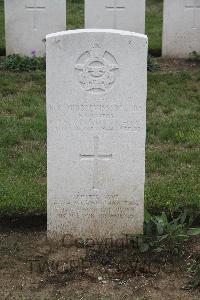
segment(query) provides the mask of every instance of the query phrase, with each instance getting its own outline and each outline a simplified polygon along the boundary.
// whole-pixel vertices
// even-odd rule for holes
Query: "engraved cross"
[[[44,10],[46,8],[45,4],[45,0],[26,0],[26,4],[25,8],[33,13],[33,29],[36,30],[38,29],[38,12]]]
[[[91,159],[94,163],[93,174],[93,182],[92,189],[96,190],[98,186],[98,167],[99,161],[103,161],[101,160],[107,161],[112,159],[112,154],[99,154],[99,137],[95,136],[94,139],[94,153],[92,154],[80,154],[80,160],[91,161]]]
[[[114,20],[114,28],[117,28],[117,14],[120,10],[121,11],[125,9],[125,1],[123,0],[107,0],[108,2],[109,3],[105,5],[105,7],[106,9],[113,12]]]
[[[106,7],[105,5],[106,9],[116,10],[125,9],[125,5],[123,0],[111,0],[110,3],[111,4],[107,4]]]
[[[193,12],[193,22],[192,29],[197,29],[197,22],[198,18],[197,13],[200,12],[200,0],[193,0],[193,2],[192,2],[193,4],[186,4],[185,7],[186,10],[192,10]]]

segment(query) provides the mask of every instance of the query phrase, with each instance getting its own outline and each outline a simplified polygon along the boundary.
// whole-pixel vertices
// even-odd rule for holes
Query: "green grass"
[[[199,153],[200,129],[199,123],[200,117],[200,108],[199,104],[200,98],[200,71],[187,71],[183,71],[149,74],[148,83],[149,87],[148,92],[148,100],[147,104],[148,112],[147,119],[148,123],[147,132],[147,155],[146,206],[152,210],[159,210],[162,208],[172,208],[177,205],[196,207],[200,208],[200,157]]]
[[[163,0],[147,0],[146,17],[146,32],[149,38],[149,48],[151,52],[156,54],[160,53],[161,49],[162,29],[162,12]],[[67,0],[67,29],[71,29],[84,28],[84,0]],[[0,0],[0,48],[5,48],[4,22],[4,17],[3,0]]]
[[[163,0],[146,0],[147,5],[146,10],[146,33],[149,39],[149,50],[151,53],[156,55],[161,53],[162,43],[162,32],[163,12]]]
[[[2,0],[0,0],[0,50],[5,48],[5,40],[4,25],[4,1]]]
[[[165,208],[170,209],[179,204],[185,207],[190,207],[196,210],[200,210],[200,178],[199,174],[200,158],[199,151],[200,129],[199,123],[200,117],[200,109],[199,105],[200,95],[200,71],[195,68],[194,70],[157,72],[148,74],[147,134],[146,177],[145,206],[152,211],[160,211]],[[0,125],[1,129],[0,142],[0,212],[5,213],[34,213],[45,212],[46,206],[46,130],[45,107],[45,76],[44,72],[15,73],[0,71]]]
[[[73,29],[84,28],[84,0],[67,0],[67,29]]]
[[[0,74],[0,128],[1,128],[0,143],[0,211],[8,213],[40,212],[45,211],[46,205],[46,186],[45,182],[46,172],[46,149],[45,145],[46,139],[45,100],[45,77],[44,73],[37,72],[33,73],[15,74],[5,72]]]

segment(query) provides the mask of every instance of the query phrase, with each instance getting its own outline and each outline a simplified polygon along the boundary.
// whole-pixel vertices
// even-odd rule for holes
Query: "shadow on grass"
[[[6,54],[6,49],[4,48],[0,48],[0,56],[5,56]]]
[[[8,215],[9,214],[0,215],[0,232],[20,231],[26,232],[27,231],[44,231],[46,230],[47,222],[47,217],[46,213],[42,213],[44,214],[40,214],[22,215],[24,214]]]
[[[159,47],[158,49],[149,49],[149,51],[148,51],[151,56],[156,57],[161,57],[162,55],[162,51]]]

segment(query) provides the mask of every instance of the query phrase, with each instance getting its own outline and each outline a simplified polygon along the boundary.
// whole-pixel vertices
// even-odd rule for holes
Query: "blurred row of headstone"
[[[45,38],[47,34],[56,32],[66,30],[66,18],[68,18],[68,13],[66,13],[66,0],[5,0],[5,19],[6,49],[7,55],[15,53],[30,56],[41,56],[45,55]],[[187,57],[193,51],[200,52],[200,0],[164,0],[163,31],[163,39],[162,52],[163,56],[176,57]],[[138,33],[145,33],[145,0],[85,0],[84,10],[85,28],[116,29],[130,31]],[[74,5],[69,6],[73,9],[72,15],[77,18],[81,13],[81,6],[79,0],[74,0]]]

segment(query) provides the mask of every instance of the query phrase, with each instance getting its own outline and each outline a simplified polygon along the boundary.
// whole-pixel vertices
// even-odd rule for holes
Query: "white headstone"
[[[145,33],[145,0],[85,0],[85,28],[105,28],[113,29],[126,30],[141,33]]]
[[[129,233],[139,233],[143,231],[145,163],[146,107],[147,73],[147,36],[124,31],[95,29],[93,30],[79,30],[56,33],[47,36],[47,110],[48,142],[48,230],[49,236],[71,235],[75,238],[84,238],[103,239],[109,237],[117,238]]]
[[[200,0],[165,0],[164,3],[163,43],[163,56],[175,57],[182,58],[188,57],[191,52],[195,51],[200,52]]]
[[[66,29],[66,0],[5,0],[5,23],[6,45],[6,51],[7,55],[15,54],[19,54],[29,56],[43,56],[45,53],[45,39],[47,34],[54,32],[60,31]]]

